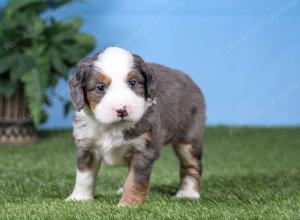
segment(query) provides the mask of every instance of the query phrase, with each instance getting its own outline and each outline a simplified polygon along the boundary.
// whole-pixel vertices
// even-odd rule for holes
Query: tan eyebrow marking
[[[135,78],[136,77],[136,73],[133,71],[129,71],[131,72],[128,72],[126,79],[126,81],[128,81]]]
[[[100,83],[102,83],[106,86],[110,85],[111,81],[110,77],[106,76],[106,75],[102,73],[97,77],[97,81]]]

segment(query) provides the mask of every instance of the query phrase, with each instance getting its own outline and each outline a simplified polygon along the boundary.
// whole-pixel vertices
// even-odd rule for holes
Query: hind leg
[[[180,163],[180,187],[176,195],[177,198],[183,198],[196,199],[200,198],[200,183],[202,172],[202,144],[178,144],[173,146],[175,152],[179,159]]]

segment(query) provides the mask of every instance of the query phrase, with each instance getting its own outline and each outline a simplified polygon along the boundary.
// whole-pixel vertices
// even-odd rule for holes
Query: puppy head
[[[149,105],[149,101],[153,100],[155,96],[155,76],[151,68],[144,62],[142,58],[137,55],[132,54],[120,48],[115,47],[111,47],[96,55],[91,59],[80,62],[77,67],[75,75],[70,78],[69,83],[71,97],[76,110],[80,111],[86,104],[100,123],[109,125],[120,122],[131,122],[136,123],[141,119],[146,110]]]

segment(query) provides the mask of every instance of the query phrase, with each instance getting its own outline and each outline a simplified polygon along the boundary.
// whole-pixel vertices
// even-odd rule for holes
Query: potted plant
[[[77,18],[70,21],[59,21],[54,17],[62,12],[70,3],[70,0],[26,0],[22,1],[12,0],[7,3],[4,9],[0,10],[0,101],[0,143],[27,143],[34,142],[36,138],[35,128],[41,123],[46,120],[46,114],[44,110],[44,105],[51,105],[51,97],[45,92],[49,89],[54,88],[60,79],[67,79],[69,70],[81,59],[94,48],[95,44],[94,38],[84,33],[80,32],[81,20]],[[63,100],[66,110],[70,105],[69,101]]]

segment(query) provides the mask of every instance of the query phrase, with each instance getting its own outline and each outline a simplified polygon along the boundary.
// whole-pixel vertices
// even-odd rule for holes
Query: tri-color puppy
[[[88,200],[93,198],[95,190],[97,172],[102,162],[111,165],[123,165],[128,166],[128,176],[124,185],[122,197],[119,202],[119,206],[131,206],[143,204],[149,188],[149,181],[154,161],[158,159],[162,147],[167,144],[171,144],[180,161],[180,171],[181,185],[175,197],[196,199],[200,196],[199,191],[202,168],[202,157],[203,135],[205,124],[205,105],[203,96],[200,90],[187,75],[180,71],[156,64],[145,63],[142,58],[123,49],[115,47],[110,47],[91,58],[80,62],[77,67],[76,73],[69,80],[70,91],[72,100],[77,110],[73,120],[75,142],[77,147],[77,167],[76,182],[74,191],[66,200]]]

